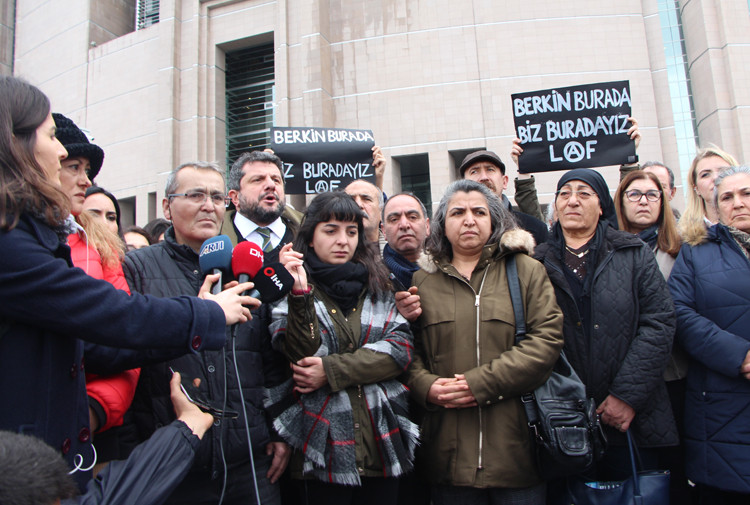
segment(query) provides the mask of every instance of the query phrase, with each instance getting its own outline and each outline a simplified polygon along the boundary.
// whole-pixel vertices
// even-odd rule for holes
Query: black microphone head
[[[215,269],[225,272],[231,272],[232,260],[232,243],[228,236],[224,235],[219,235],[208,239],[202,244],[199,254],[199,264],[203,274],[210,274]]]
[[[271,303],[278,300],[290,292],[294,284],[294,280],[292,276],[280,262],[274,262],[263,266],[258,272],[252,280],[256,289],[260,294],[260,300],[264,303]]]

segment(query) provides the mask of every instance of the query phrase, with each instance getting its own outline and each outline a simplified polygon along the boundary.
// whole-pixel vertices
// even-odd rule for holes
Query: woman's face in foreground
[[[36,130],[35,138],[34,153],[36,160],[43,170],[47,180],[56,185],[60,184],[61,161],[67,157],[67,151],[55,136],[56,127],[51,112]]]
[[[446,237],[451,245],[454,254],[473,255],[481,252],[482,248],[486,245],[492,233],[492,225],[488,203],[483,193],[476,191],[465,192],[459,191],[454,194],[447,206],[445,225],[445,231]]]
[[[349,261],[353,258],[358,242],[358,226],[356,222],[348,221],[340,221],[336,219],[318,223],[315,228],[312,241],[309,245],[315,252],[319,259],[325,263],[332,264],[343,264]]]

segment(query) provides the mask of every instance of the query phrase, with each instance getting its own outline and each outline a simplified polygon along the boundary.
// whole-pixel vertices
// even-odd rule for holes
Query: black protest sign
[[[285,190],[286,194],[314,194],[343,188],[350,182],[357,179],[364,179],[374,183],[375,175],[372,165],[372,150],[374,139],[371,130],[357,130],[321,128],[275,127],[271,129],[271,148],[284,164]]]
[[[512,95],[515,129],[524,151],[519,158],[519,173],[528,173],[623,164],[636,162],[635,145],[626,132],[632,125],[627,119],[631,114],[631,104],[629,81],[616,81],[536,91]]]

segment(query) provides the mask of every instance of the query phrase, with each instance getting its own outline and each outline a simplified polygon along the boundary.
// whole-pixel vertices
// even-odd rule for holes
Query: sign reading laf
[[[512,99],[516,132],[524,151],[519,158],[519,173],[527,173],[624,164],[636,162],[634,143],[626,133],[632,124],[627,120],[631,113],[631,103],[629,81],[617,81],[513,94]]]
[[[372,150],[374,139],[371,130],[357,130],[318,128],[274,127],[271,131],[271,148],[284,163],[285,190],[286,194],[314,194],[343,188],[350,182],[357,179],[364,179],[374,183],[375,175],[372,166]]]

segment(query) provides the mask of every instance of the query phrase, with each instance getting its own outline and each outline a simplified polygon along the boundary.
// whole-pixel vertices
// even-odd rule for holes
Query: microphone
[[[278,300],[290,292],[294,284],[294,278],[282,264],[277,262],[264,265],[263,267],[252,280],[255,284],[255,290],[261,295],[257,297],[264,303],[271,303]]]
[[[249,241],[245,241],[239,243],[232,253],[231,262],[231,267],[233,272],[239,283],[247,282],[253,279],[263,266],[264,256],[261,248],[255,243]],[[250,291],[249,295],[256,298],[260,298],[257,288]]]
[[[207,239],[202,245],[199,252],[199,265],[203,274],[221,274],[217,283],[213,285],[211,292],[215,295],[221,292],[223,284],[223,273],[231,271],[232,263],[232,243],[228,236],[224,235],[220,235]]]
[[[232,253],[232,269],[239,282],[253,281],[256,286],[248,295],[259,299],[264,303],[271,303],[286,295],[293,287],[294,281],[291,275],[281,263],[277,262],[263,265],[263,252],[257,244],[248,241],[239,243]]]

